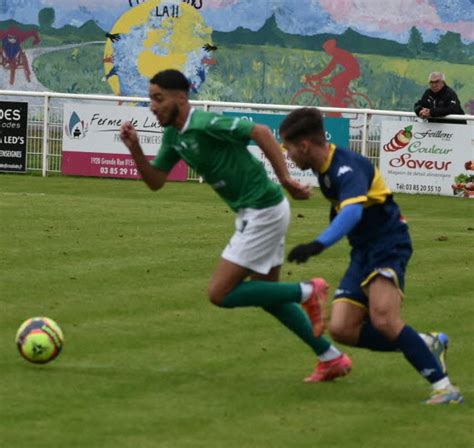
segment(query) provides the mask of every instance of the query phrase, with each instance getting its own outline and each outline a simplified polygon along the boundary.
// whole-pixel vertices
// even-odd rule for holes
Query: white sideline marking
[[[17,195],[34,196],[44,196],[47,194],[43,193],[37,193],[19,192],[0,192],[0,194],[5,195]]]

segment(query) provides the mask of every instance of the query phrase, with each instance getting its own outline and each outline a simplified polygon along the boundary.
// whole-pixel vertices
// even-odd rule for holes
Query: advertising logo
[[[388,143],[383,146],[384,151],[389,152],[394,152],[399,150],[407,146],[413,136],[412,129],[412,124],[398,131],[392,139]]]
[[[71,139],[80,139],[84,138],[88,131],[88,124],[81,120],[76,112],[72,112],[68,122],[65,126],[64,130],[66,135]]]

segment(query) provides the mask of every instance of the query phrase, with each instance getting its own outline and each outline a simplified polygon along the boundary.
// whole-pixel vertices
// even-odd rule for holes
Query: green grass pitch
[[[431,389],[399,354],[381,354],[349,348],[355,368],[348,377],[326,384],[304,384],[301,379],[313,369],[315,359],[308,349],[267,314],[257,309],[221,310],[211,305],[205,296],[208,280],[233,229],[233,215],[207,185],[172,183],[156,194],[148,191],[142,182],[101,179],[1,175],[0,180],[0,446],[8,448],[26,447],[249,448],[325,447],[358,448],[468,448],[474,446],[473,424],[474,218],[474,201],[460,198],[398,195],[397,199],[410,223],[415,252],[408,270],[403,317],[419,331],[443,330],[452,338],[448,359],[451,380],[461,387],[467,403],[458,406],[428,407],[421,404]],[[65,348],[57,360],[41,367],[22,360],[14,344],[15,331],[24,319],[42,314],[57,320],[65,334]],[[327,223],[328,205],[317,190],[312,200],[292,203],[292,220],[286,248],[313,238]],[[303,266],[284,264],[283,280],[296,281],[324,275],[334,288],[349,259],[345,241]]]

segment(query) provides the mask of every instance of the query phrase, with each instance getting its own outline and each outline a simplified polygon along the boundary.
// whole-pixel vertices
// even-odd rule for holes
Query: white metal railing
[[[116,102],[117,104],[132,103],[141,105],[149,103],[149,97],[131,97],[107,95],[79,94],[6,90],[0,90],[0,97],[4,100],[25,100],[29,102],[27,161],[29,171],[40,171],[44,177],[49,173],[59,173],[61,164],[63,121],[62,106],[65,101],[72,100],[78,102]],[[379,117],[403,121],[415,121],[419,119],[414,112],[368,109],[318,107],[324,114],[341,113],[350,120],[350,148],[368,157],[377,166],[379,162],[379,153],[381,122]],[[233,110],[249,112],[286,112],[296,109],[302,106],[231,102],[201,101],[190,101],[192,105],[208,110],[219,112]],[[469,124],[474,124],[474,115],[452,115],[448,118],[468,120]],[[188,176],[189,180],[197,180],[199,176],[191,169]]]

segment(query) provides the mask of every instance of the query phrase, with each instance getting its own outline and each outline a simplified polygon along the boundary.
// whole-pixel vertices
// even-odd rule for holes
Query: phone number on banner
[[[100,174],[107,175],[115,175],[128,176],[126,175],[133,176],[138,176],[138,171],[136,168],[112,167],[106,167],[102,166],[101,168],[100,166]]]
[[[402,183],[396,183],[396,187],[397,191],[404,192],[409,192],[432,193],[440,193],[442,189],[441,190],[441,186],[429,185],[418,184]]]

